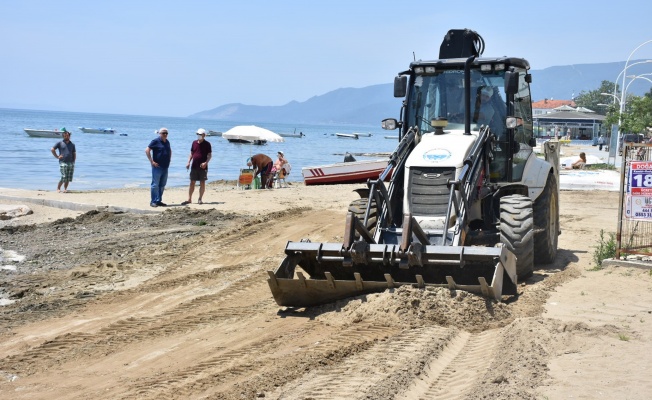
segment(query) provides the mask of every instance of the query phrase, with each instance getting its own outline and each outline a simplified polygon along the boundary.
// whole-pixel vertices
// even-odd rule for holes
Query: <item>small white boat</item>
[[[209,130],[206,135],[207,136],[214,136],[221,137],[223,133],[221,132],[210,130]]]
[[[387,139],[398,139],[398,135],[385,135],[384,138]]]
[[[334,134],[339,138],[348,138],[357,139],[359,138],[357,134],[351,134],[339,133]]]
[[[93,128],[79,127],[80,130],[85,133],[107,134],[114,134],[115,130],[111,128]]]
[[[299,138],[304,136],[306,135],[301,132],[297,133],[280,133],[278,134],[282,137],[297,138]]]
[[[62,134],[65,131],[61,131],[57,129],[53,130],[34,129],[24,128],[24,130],[30,137],[53,138],[63,138]]]
[[[380,159],[378,160],[369,160],[345,162],[319,166],[307,167],[302,167],[302,173],[305,185],[335,184],[354,183],[366,182],[369,179],[377,179],[382,172],[384,171],[388,164],[388,159]]]
[[[373,135],[370,133],[364,133],[354,132],[353,134],[357,135],[359,137],[370,137]]]

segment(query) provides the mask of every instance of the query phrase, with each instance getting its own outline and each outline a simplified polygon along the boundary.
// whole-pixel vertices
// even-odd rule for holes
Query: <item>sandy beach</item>
[[[498,303],[466,292],[402,288],[307,309],[285,309],[275,304],[266,282],[267,272],[280,264],[287,240],[342,241],[346,209],[359,185],[309,186],[294,183],[290,188],[267,190],[238,190],[231,182],[210,183],[201,205],[180,206],[187,197],[187,188],[168,188],[163,196],[168,207],[150,208],[148,189],[76,192],[72,183],[70,193],[0,189],[0,204],[27,204],[34,214],[0,221],[1,279],[0,334],[0,399],[255,399],[481,399],[644,399],[652,397],[649,353],[652,343],[652,276],[645,266],[616,262],[598,270],[592,258],[601,230],[616,232],[618,192],[602,191],[562,191],[559,251],[554,264],[535,266],[535,276],[519,284],[517,296],[506,296]]]

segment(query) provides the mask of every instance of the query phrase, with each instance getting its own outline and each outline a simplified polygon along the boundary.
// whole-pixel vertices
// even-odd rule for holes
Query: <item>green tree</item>
[[[615,83],[604,80],[598,89],[586,92],[587,91],[581,91],[579,95],[574,100],[577,106],[586,108],[592,110],[601,115],[607,115],[610,108],[609,106],[599,105],[600,104],[611,104],[615,99],[611,96],[602,95],[601,93],[607,93],[611,94],[618,91],[618,87]]]
[[[647,127],[652,127],[652,93],[646,93],[643,97],[634,96],[628,99],[626,105],[626,110],[623,114],[621,130],[624,132],[639,133],[645,133]]]

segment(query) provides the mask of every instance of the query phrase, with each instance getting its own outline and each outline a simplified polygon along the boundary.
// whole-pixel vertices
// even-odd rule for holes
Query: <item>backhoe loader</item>
[[[536,144],[533,134],[529,63],[520,57],[482,57],[485,42],[475,31],[449,30],[441,45],[439,59],[431,61],[415,61],[394,79],[394,97],[403,98],[399,119],[390,118],[382,121],[383,129],[399,129],[399,142],[384,171],[357,191],[361,198],[352,202],[345,220],[343,243],[313,243],[306,239],[286,244],[284,261],[273,271],[268,271],[268,282],[276,302],[281,306],[308,307],[403,285],[418,287],[437,286],[476,293],[498,300],[504,295],[516,294],[518,280],[532,276],[534,262],[551,263],[556,256],[559,231],[558,142],[544,143],[544,158],[539,158],[533,150]]]

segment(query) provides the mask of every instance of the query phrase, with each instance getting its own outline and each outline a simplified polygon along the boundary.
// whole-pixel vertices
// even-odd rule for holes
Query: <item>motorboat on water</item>
[[[258,145],[264,145],[268,142],[266,140],[252,139],[243,139],[234,138],[230,139],[226,139],[231,143],[249,144]]]
[[[278,134],[282,137],[297,138],[301,138],[306,135],[301,132],[297,133],[296,132],[296,128],[293,133],[280,133]]]
[[[80,130],[85,133],[107,134],[114,134],[115,130],[111,128],[93,128],[79,127]]]
[[[301,132],[299,133],[279,133],[279,135],[283,137],[294,138],[301,138],[306,135]]]
[[[342,162],[327,165],[303,167],[302,172],[305,185],[341,184],[350,183],[358,183],[365,182],[369,179],[378,179],[379,175],[387,168],[389,159],[378,159],[376,160],[369,160]]]
[[[53,138],[63,138],[63,134],[67,130],[60,130],[56,129],[54,130],[36,129],[24,128],[24,130],[30,137]]]
[[[355,134],[337,133],[335,135],[339,138],[347,138],[358,139],[360,135],[356,134]]]
[[[210,130],[209,129],[205,136],[215,136],[220,137],[224,134],[221,132]]]

